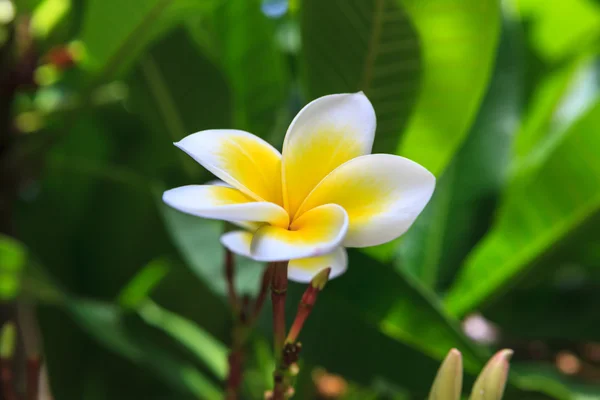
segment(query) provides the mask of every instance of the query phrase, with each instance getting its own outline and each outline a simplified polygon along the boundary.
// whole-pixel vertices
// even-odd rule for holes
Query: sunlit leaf
[[[422,79],[418,99],[398,148],[398,153],[422,164],[436,175],[440,174],[450,162],[466,137],[474,120],[480,103],[485,93],[491,74],[500,32],[500,3],[494,0],[466,0],[458,2],[451,0],[400,0],[419,36],[422,50]]]
[[[506,20],[504,24],[504,30],[500,45],[494,73],[490,86],[477,117],[466,140],[438,181],[431,201],[410,230],[401,239],[398,251],[397,267],[414,275],[427,286],[442,290],[453,278],[464,258],[490,225],[493,211],[507,175],[511,145],[521,112],[522,98],[523,65],[519,60],[523,50],[520,32],[514,22]]]
[[[446,305],[453,314],[460,315],[476,307],[510,283],[514,279],[530,270],[542,256],[584,227],[600,209],[600,164],[596,161],[600,150],[600,137],[597,133],[597,127],[600,122],[600,104],[596,103],[589,111],[557,138],[554,145],[535,171],[519,180],[510,187],[493,228],[480,245],[471,253],[446,299]]]
[[[590,0],[571,0],[567,2],[559,0],[540,1],[536,0],[513,0],[522,19],[528,23],[528,32],[530,41],[540,56],[550,62],[555,62],[565,57],[572,56],[593,45],[600,34],[600,7],[597,2]]]

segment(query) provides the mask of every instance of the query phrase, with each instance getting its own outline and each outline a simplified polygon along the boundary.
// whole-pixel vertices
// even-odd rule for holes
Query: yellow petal
[[[338,247],[332,252],[320,256],[307,258],[295,259],[290,261],[288,267],[288,276],[290,280],[302,283],[308,283],[321,271],[326,268],[331,268],[331,272],[329,276],[330,280],[344,273],[347,268],[347,251],[342,247]]]
[[[247,132],[236,130],[205,130],[188,136],[175,144],[217,177],[256,200],[272,202],[283,206],[281,184],[281,156],[279,152],[265,141]]]
[[[348,214],[350,227],[343,246],[350,247],[364,247],[377,245],[393,240],[405,232],[411,225],[430,199],[435,186],[435,177],[423,167],[416,163],[403,157],[384,154],[376,154],[358,157],[342,165],[320,182],[302,205],[297,215],[303,216],[305,212],[323,204],[333,203],[342,206]]]
[[[312,189],[328,174],[341,164],[355,157],[371,153],[376,123],[374,108],[362,92],[354,94],[341,94],[325,96],[313,101],[301,110],[288,129],[283,146],[283,174],[285,207],[292,217],[302,202]]]
[[[313,209],[305,213],[299,218],[292,222],[289,229],[272,226],[263,226],[255,232],[251,246],[251,256],[258,261],[282,261],[317,256],[331,252],[343,241],[348,225],[348,217],[343,208],[334,204],[327,204]]]
[[[263,222],[286,228],[289,224],[288,213],[281,207],[271,202],[257,202],[236,189],[223,186],[189,185],[165,191],[163,195],[163,201],[170,206],[182,212],[204,218],[219,219],[238,223],[246,221],[257,222]]]

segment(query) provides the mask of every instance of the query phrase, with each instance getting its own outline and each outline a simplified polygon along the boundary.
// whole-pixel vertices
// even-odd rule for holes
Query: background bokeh
[[[188,217],[165,207],[159,199],[163,189],[213,178],[171,143],[206,128],[237,128],[255,133],[280,148],[288,123],[305,103],[324,94],[364,91],[376,109],[378,124],[374,151],[404,155],[424,165],[439,178],[434,198],[409,232],[400,239],[380,247],[350,252],[349,271],[326,287],[300,338],[304,344],[296,399],[313,399],[327,382],[341,385],[344,399],[425,399],[439,362],[452,346],[464,354],[467,389],[491,352],[504,346],[515,349],[506,399],[600,400],[600,129],[599,76],[600,2],[591,0],[37,0],[0,0],[0,324],[13,320],[20,327],[16,361],[35,353],[43,354],[45,378],[54,399],[220,399],[232,326],[218,237],[226,227],[219,222]],[[272,381],[269,306],[265,308],[247,347],[242,399],[260,399]],[[256,296],[263,265],[239,258],[235,284],[240,292]],[[292,283],[288,316],[292,316],[304,286]]]

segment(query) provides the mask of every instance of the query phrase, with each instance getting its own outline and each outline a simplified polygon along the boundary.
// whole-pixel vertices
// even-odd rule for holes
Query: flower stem
[[[12,369],[12,359],[0,358],[0,386],[2,389],[3,398],[7,400],[17,400],[17,397],[14,384],[14,377]]]
[[[228,373],[225,385],[226,400],[237,400],[243,376],[243,365],[245,357],[244,351],[245,343],[245,335],[243,331],[245,330],[244,311],[243,304],[240,304],[235,288],[234,282],[235,268],[235,260],[233,254],[230,250],[225,249],[224,271],[227,284],[228,297],[234,320],[233,325],[231,350],[228,356]]]
[[[39,356],[32,356],[27,361],[27,393],[26,400],[37,400],[39,396],[39,388],[40,370],[41,364]]]
[[[263,274],[261,285],[254,307],[253,314],[251,318],[251,323],[253,323],[258,317],[261,311],[267,296],[272,277],[274,270],[273,264],[268,264]]]
[[[225,258],[224,269],[227,285],[228,296],[231,307],[234,314],[235,315],[239,314],[240,309],[240,305],[237,297],[234,284],[235,266],[235,262],[233,253],[229,249],[225,249]]]
[[[285,302],[288,284],[287,277],[287,273],[288,261],[284,262],[277,262],[273,263],[273,273],[271,283],[271,296],[273,308],[274,349],[277,358],[279,357],[285,340],[285,334],[286,330],[285,323]]]
[[[273,400],[282,400],[285,398],[286,384],[284,375],[281,366],[286,332],[285,321],[285,302],[288,284],[287,277],[288,261],[283,262],[275,262],[270,265],[273,269],[271,283],[271,297],[273,309],[274,350],[276,361],[276,368],[274,374],[274,381]]]

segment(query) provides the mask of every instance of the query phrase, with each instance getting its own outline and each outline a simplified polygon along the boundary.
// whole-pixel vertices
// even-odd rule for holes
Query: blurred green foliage
[[[374,151],[403,155],[423,164],[439,178],[434,198],[409,232],[400,239],[376,248],[350,251],[349,271],[328,285],[302,333],[303,350],[296,399],[317,398],[317,366],[348,380],[344,399],[425,399],[440,363],[451,347],[462,351],[468,389],[494,349],[515,348],[505,399],[600,399],[600,291],[600,134],[599,75],[600,2],[589,0],[130,0],[0,0],[0,185],[0,322],[13,318],[17,297],[35,302],[51,391],[55,399],[221,399],[232,326],[223,270],[224,254],[218,239],[225,225],[180,214],[162,204],[160,194],[165,188],[211,180],[211,175],[170,144],[193,132],[210,128],[243,128],[280,147],[288,124],[302,105],[323,94],[364,91],[374,105],[379,120]],[[269,343],[269,311],[264,311],[248,343],[242,398],[262,398],[272,382],[273,361]],[[238,258],[236,286],[251,297],[257,293],[263,265]],[[491,322],[496,334],[484,340],[463,327],[475,311]],[[578,368],[568,377],[554,367],[565,353],[577,356]],[[305,287],[292,283],[288,301],[290,318]]]

